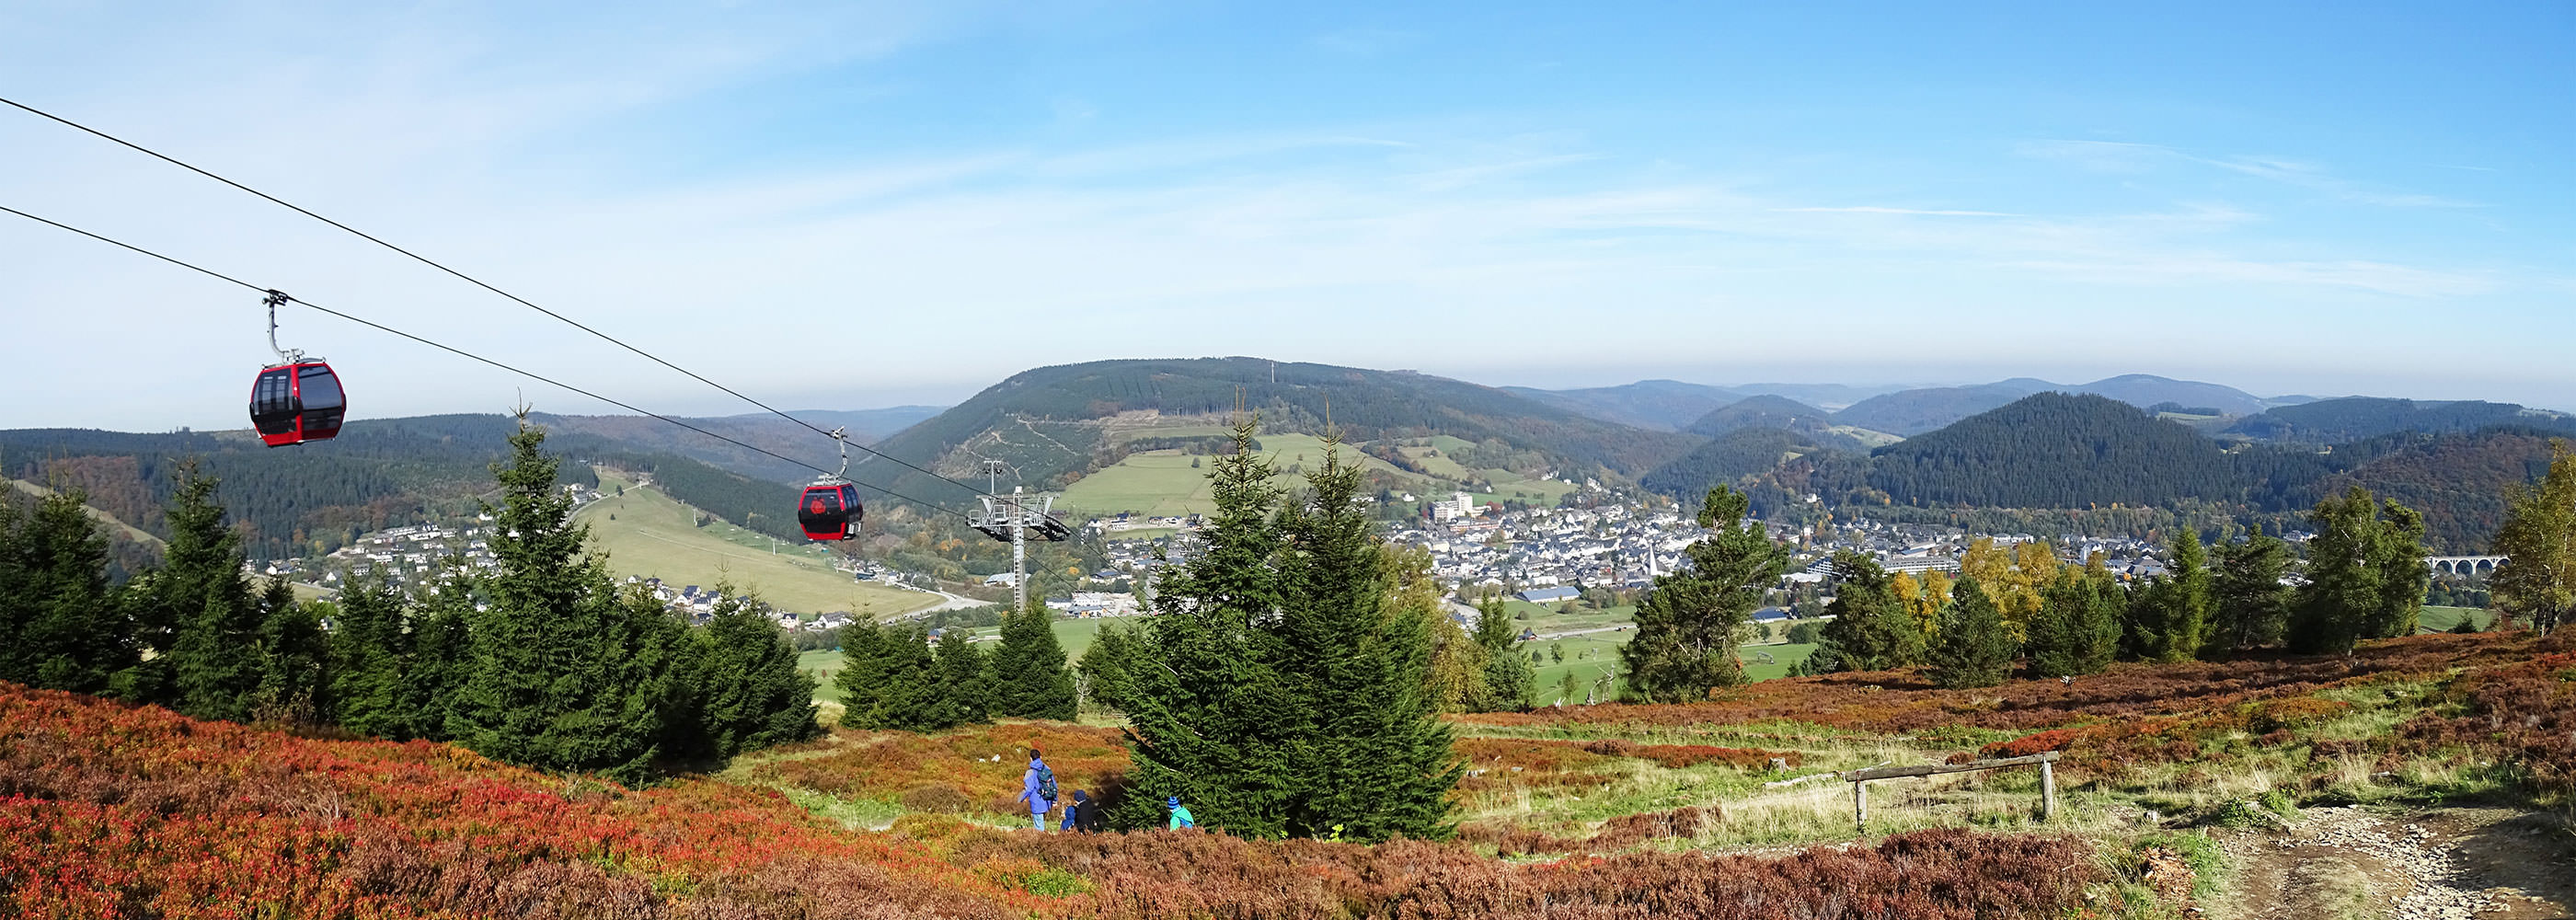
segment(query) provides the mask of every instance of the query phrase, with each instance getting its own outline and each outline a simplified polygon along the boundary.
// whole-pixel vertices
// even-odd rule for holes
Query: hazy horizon
[[[150,146],[426,254],[774,405],[884,406],[955,401],[1025,368],[1115,357],[1252,353],[1550,389],[1637,381],[1974,382],[2024,376],[2074,383],[2138,371],[2257,392],[2482,399],[2576,409],[2576,152],[2575,69],[2576,6],[2352,7],[2329,14],[2228,5],[2045,9],[1884,4],[1772,10],[1626,5],[1426,9],[884,2],[546,9],[471,3],[394,8],[22,5],[0,11],[0,94]],[[91,230],[667,414],[727,415],[750,407],[489,293],[265,202],[30,114],[0,107],[0,204]],[[239,427],[251,375],[270,357],[258,294],[0,213],[0,355],[20,384],[0,427]],[[359,418],[536,406],[577,415],[617,409],[299,307],[283,313],[282,342],[335,362]]]

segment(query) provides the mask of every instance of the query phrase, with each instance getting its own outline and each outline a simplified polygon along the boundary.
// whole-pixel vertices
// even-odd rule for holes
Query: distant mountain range
[[[1613,387],[1550,391],[1513,387],[1510,391],[1606,420],[1640,427],[1688,430],[1713,411],[1755,396],[1784,396],[1828,412],[1832,424],[1905,436],[1924,433],[2039,392],[2094,393],[2144,408],[2162,404],[2215,410],[2214,414],[2238,417],[2311,400],[2301,396],[2262,398],[2225,385],[2133,373],[2082,384],[2060,384],[2034,378],[2017,378],[1969,386],[1926,387],[1760,384],[1740,386],[1713,386],[1658,380]]]

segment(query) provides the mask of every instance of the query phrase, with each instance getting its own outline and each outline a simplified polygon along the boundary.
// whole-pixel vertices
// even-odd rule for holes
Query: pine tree
[[[815,681],[797,668],[798,651],[756,600],[719,589],[725,594],[701,632],[696,699],[699,721],[709,754],[721,760],[762,747],[810,739],[820,733],[813,702]]]
[[[2290,549],[2283,540],[2256,531],[2245,540],[2222,549],[2220,567],[2212,586],[2214,618],[2203,648],[2203,658],[2217,661],[2233,651],[2280,643],[2289,619],[2293,591],[2283,582],[2290,563]]]
[[[1977,585],[1973,578],[1962,578],[1953,591],[1954,600],[1943,610],[1939,643],[1929,651],[1930,675],[1939,686],[1956,689],[2000,685],[2009,674],[2017,648],[1996,607],[1982,590],[1969,590]]]
[[[1278,670],[1311,716],[1291,748],[1298,787],[1282,823],[1290,836],[1330,836],[1373,842],[1399,835],[1427,838],[1447,835],[1448,794],[1463,771],[1452,762],[1451,730],[1438,718],[1424,684],[1430,665],[1432,621],[1438,610],[1389,602],[1402,593],[1401,582],[1428,580],[1428,570],[1394,571],[1362,501],[1362,469],[1344,461],[1338,440],[1328,438],[1322,466],[1307,476],[1312,495],[1281,515],[1281,530],[1289,551],[1281,555],[1283,598],[1277,629],[1283,640]],[[1523,675],[1521,704],[1527,704],[1529,678]]]
[[[330,623],[329,643],[332,662],[329,698],[334,706],[330,719],[347,730],[375,737],[403,740],[421,736],[422,728],[416,706],[405,689],[411,664],[414,637],[408,628],[405,598],[381,575],[371,578],[351,578],[326,616]]]
[[[660,606],[620,598],[602,560],[583,551],[587,529],[570,524],[571,498],[555,487],[559,460],[542,452],[543,432],[521,420],[510,463],[495,469],[504,496],[489,545],[499,565],[481,586],[489,601],[467,617],[472,651],[468,673],[449,714],[447,733],[453,740],[494,759],[548,769],[604,771],[625,782],[646,776],[669,727],[662,717],[675,695],[673,675],[684,653],[685,630],[672,630]]]
[[[84,510],[85,494],[66,487],[38,501],[32,513],[23,515],[8,497],[0,496],[0,680],[88,694],[106,693],[116,676],[140,662],[123,606],[107,580],[108,544],[98,525]]]
[[[1894,594],[1891,577],[1871,559],[1847,550],[1836,555],[1833,563],[1841,582],[1835,599],[1826,610],[1833,617],[1821,630],[1822,647],[1818,651],[1832,667],[1850,671],[1874,671],[1913,666],[1922,662],[1925,646],[1922,633]]]
[[[935,645],[935,664],[940,677],[941,688],[940,703],[950,710],[940,716],[940,720],[954,719],[958,724],[989,722],[993,679],[992,668],[987,656],[973,643],[967,630],[960,628],[945,630]]]
[[[1052,631],[1052,614],[1044,605],[1033,601],[1028,609],[1006,614],[1001,624],[1001,641],[986,659],[986,687],[990,713],[995,716],[1070,721],[1076,717],[1076,692],[1067,657]]]
[[[167,672],[171,708],[197,718],[245,721],[253,714],[251,708],[262,679],[263,608],[251,594],[236,533],[224,525],[225,509],[214,500],[216,482],[183,465],[178,486],[164,520],[172,533],[166,545],[164,565],[148,579],[141,601],[150,611],[141,618],[148,624],[170,624]]]
[[[954,708],[944,704],[937,669],[926,632],[917,626],[899,626],[862,621],[843,628],[841,638],[845,664],[835,679],[845,708],[840,725],[861,729],[927,731],[942,730],[959,724]]]
[[[1636,614],[1636,633],[1620,654],[1629,677],[1626,692],[1635,702],[1676,702],[1704,700],[1716,690],[1744,682],[1736,639],[1768,589],[1787,573],[1788,551],[1770,539],[1759,522],[1749,518],[1749,499],[1721,485],[1709,491],[1698,516],[1699,525],[1713,532],[1685,549],[1693,564],[1684,570],[1658,577]]]
[[[1129,746],[1131,752],[1130,791],[1108,814],[1113,824],[1128,828],[1161,827],[1164,796],[1187,799],[1202,826],[1224,827],[1241,836],[1284,835],[1293,786],[1289,742],[1310,718],[1271,663],[1280,659],[1279,638],[1271,631],[1284,599],[1276,568],[1283,541],[1272,515],[1280,495],[1269,464],[1253,443],[1254,423],[1249,420],[1233,429],[1234,453],[1215,458],[1208,473],[1216,509],[1200,532],[1203,548],[1159,583],[1138,666],[1130,669]]]

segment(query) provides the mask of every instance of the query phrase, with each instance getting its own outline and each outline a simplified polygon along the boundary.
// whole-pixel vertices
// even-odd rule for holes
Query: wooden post
[[[2053,820],[2057,807],[2056,788],[2053,775],[2053,762],[2044,760],[2038,764],[2040,773],[2042,800],[2042,820]]]
[[[1855,806],[1856,828],[1861,835],[1866,835],[1867,805],[1866,786],[1864,781],[1853,781]]]

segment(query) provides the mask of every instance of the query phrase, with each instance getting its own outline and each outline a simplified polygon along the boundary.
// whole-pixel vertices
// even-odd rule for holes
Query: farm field
[[[1207,481],[1209,455],[1187,455],[1177,449],[1133,453],[1118,463],[1083,477],[1065,489],[1058,506],[1099,515],[1123,512],[1157,516],[1213,512],[1214,508]],[[1355,445],[1344,447],[1344,458],[1409,483],[1408,487],[1429,496],[1444,496],[1469,478],[1489,480],[1493,491],[1473,493],[1479,502],[1515,500],[1552,506],[1558,497],[1577,488],[1574,484],[1530,479],[1504,470],[1467,470],[1439,455],[1424,462],[1439,478],[1418,475],[1358,452]],[[1291,468],[1321,464],[1326,446],[1314,435],[1276,434],[1260,436],[1261,449],[1280,472],[1277,482],[1293,487],[1301,481]],[[1223,433],[1195,428],[1156,429],[1132,431],[1135,436],[1194,436]],[[1407,448],[1407,456],[1418,456],[1428,449]]]
[[[2425,606],[2419,616],[2419,631],[2444,632],[2450,630],[2464,619],[2470,620],[2477,629],[2492,628],[2494,617],[2493,611],[2482,608],[2435,606]]]
[[[1102,628],[1113,623],[1134,623],[1134,618],[1112,618],[1108,619],[1057,619],[1052,624],[1052,629],[1059,644],[1063,646],[1070,662],[1076,660],[1092,645]],[[836,703],[840,701],[840,692],[830,679],[843,666],[843,655],[837,649],[801,652],[798,662],[799,670],[816,675],[818,684],[816,699]],[[970,631],[988,644],[983,646],[989,650],[991,641],[998,640],[998,627],[986,627]]]
[[[713,586],[723,581],[754,591],[778,609],[808,614],[843,610],[880,618],[938,605],[940,596],[860,581],[829,567],[828,550],[808,544],[794,545],[720,521],[694,526],[695,509],[608,468],[598,468],[603,498],[580,509],[575,520],[591,528],[593,548],[606,552],[614,574],[659,577],[667,584]]]

